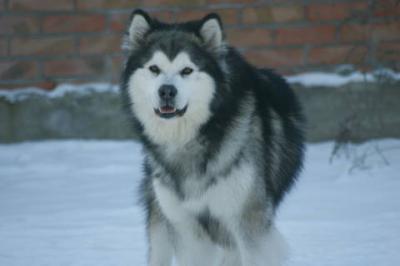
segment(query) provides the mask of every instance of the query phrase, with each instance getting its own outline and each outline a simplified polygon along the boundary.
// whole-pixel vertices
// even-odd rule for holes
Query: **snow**
[[[303,85],[309,87],[315,86],[334,87],[338,87],[353,82],[373,82],[375,78],[371,75],[363,74],[359,72],[346,76],[340,76],[342,75],[320,72],[314,72],[312,73],[304,73],[287,77],[287,81],[290,83],[295,83]]]
[[[351,83],[368,82],[377,82],[383,79],[396,80],[400,80],[400,74],[387,69],[383,69],[385,70],[380,70],[369,73],[364,73],[357,71],[355,71],[347,75],[342,75],[335,73],[320,72],[316,72],[304,73],[296,75],[285,77],[289,83],[296,83],[308,87],[320,86],[325,87],[340,87],[347,84]]]
[[[93,83],[75,84],[71,84],[65,83],[57,86],[54,90],[50,91],[46,91],[42,89],[31,87],[9,90],[0,90],[0,97],[3,97],[12,103],[24,100],[35,95],[41,96],[45,96],[49,98],[59,98],[64,96],[69,93],[81,94],[82,95],[87,95],[94,92],[100,93],[103,92],[108,92],[117,93],[119,89],[118,85],[114,85],[109,83]]]
[[[309,72],[285,77],[288,82],[294,84],[299,84],[306,87],[313,87],[317,86],[335,88],[351,83],[368,82],[377,82],[383,80],[400,80],[400,74],[389,69],[381,69],[368,73],[364,73],[357,71],[351,71],[349,75],[344,75],[332,72]],[[52,98],[62,97],[69,93],[81,94],[86,95],[93,92],[106,92],[117,93],[119,89],[118,85],[107,83],[88,83],[79,85],[73,84],[61,84],[51,91],[46,91],[37,88],[31,87],[9,90],[0,90],[0,98],[2,97],[12,103],[24,100],[34,95],[45,96]]]
[[[15,266],[27,265],[36,266],[52,265],[65,266],[91,265],[102,266],[145,265],[147,249],[142,212],[137,203],[137,189],[141,176],[141,149],[137,143],[128,141],[75,141],[50,141],[0,145],[0,265]],[[308,148],[305,168],[295,188],[287,197],[278,214],[277,224],[291,246],[291,257],[287,265],[300,266],[389,266],[400,265],[400,153],[400,140],[381,140],[350,147],[346,156],[343,151],[329,163],[333,143],[311,144]]]

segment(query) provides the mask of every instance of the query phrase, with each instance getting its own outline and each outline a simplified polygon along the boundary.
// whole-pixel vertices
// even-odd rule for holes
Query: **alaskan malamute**
[[[226,42],[220,17],[215,14],[209,14],[200,20],[174,24],[160,22],[141,10],[135,10],[131,17],[124,43],[128,56],[122,76],[121,86],[123,99],[144,147],[144,180],[141,190],[143,203],[147,214],[147,229],[149,245],[149,266],[170,266],[174,258],[179,266],[210,266],[215,265],[238,266],[281,266],[284,255],[284,242],[274,225],[274,215],[277,207],[294,182],[302,165],[303,151],[303,120],[299,104],[294,94],[284,79],[270,71],[252,66],[233,48]]]

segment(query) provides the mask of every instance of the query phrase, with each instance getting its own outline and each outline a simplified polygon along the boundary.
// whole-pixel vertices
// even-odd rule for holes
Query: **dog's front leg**
[[[171,266],[173,254],[173,247],[171,239],[170,231],[168,227],[168,223],[158,214],[154,213],[154,209],[152,214],[151,212],[150,214],[148,226],[149,250],[149,266]]]
[[[178,266],[214,266],[217,260],[217,247],[211,242],[209,238],[195,228],[190,226],[188,227],[184,225],[180,225],[177,229],[176,248],[176,257]]]
[[[223,248],[221,252],[222,254],[222,258],[218,265],[219,266],[242,266],[241,264],[240,255],[238,251],[235,246],[235,248],[224,249]]]
[[[237,247],[240,253],[241,263],[242,266],[281,266],[283,265],[287,255],[287,247],[285,241],[277,229],[272,225],[265,228],[250,228],[242,224],[236,235]]]

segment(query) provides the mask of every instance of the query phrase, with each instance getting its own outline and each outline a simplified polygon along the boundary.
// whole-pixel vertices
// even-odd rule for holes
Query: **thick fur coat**
[[[143,145],[144,151],[144,180],[141,187],[142,202],[146,211],[149,246],[149,266],[170,266],[174,257],[179,266],[227,265],[232,266],[281,266],[285,255],[285,243],[274,225],[274,214],[285,194],[292,187],[301,168],[303,156],[303,119],[300,106],[293,92],[283,78],[269,70],[256,68],[250,64],[233,48],[226,43],[221,20],[216,14],[210,14],[200,20],[177,24],[165,24],[153,18],[143,11],[137,9],[132,15],[125,38],[124,46],[127,52],[127,59],[122,76],[121,89],[123,102]]]

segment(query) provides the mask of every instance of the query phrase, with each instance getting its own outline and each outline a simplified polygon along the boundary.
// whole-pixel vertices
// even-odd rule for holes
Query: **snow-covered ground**
[[[134,142],[88,141],[49,141],[6,145],[0,145],[0,265],[15,266],[74,266],[81,265],[112,266],[145,265],[147,248],[144,235],[143,214],[136,203],[137,197],[136,189],[141,176],[141,161],[140,146]],[[333,143],[309,145],[305,169],[296,187],[286,199],[278,214],[277,224],[291,245],[292,253],[288,266],[394,266],[400,264],[400,140],[384,140],[351,147],[349,157],[344,155],[329,162]]]

